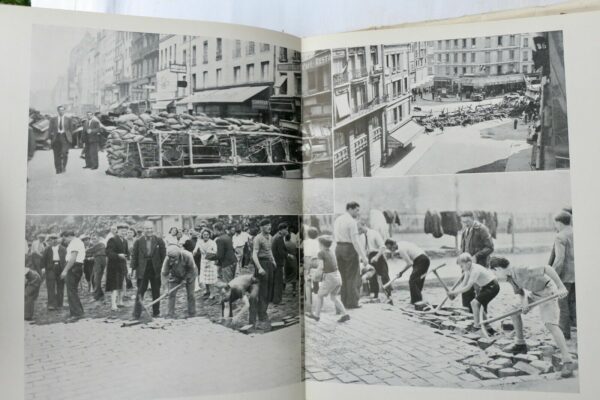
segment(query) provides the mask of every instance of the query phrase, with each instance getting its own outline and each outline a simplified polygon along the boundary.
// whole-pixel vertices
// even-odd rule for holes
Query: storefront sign
[[[174,73],[186,73],[187,71],[187,66],[183,64],[170,64],[169,67],[170,71]]]
[[[269,102],[266,100],[253,100],[251,101],[252,107],[253,109],[258,110],[268,110],[269,108]]]
[[[277,65],[277,70],[280,72],[300,72],[301,70],[301,64],[297,63],[282,63]]]

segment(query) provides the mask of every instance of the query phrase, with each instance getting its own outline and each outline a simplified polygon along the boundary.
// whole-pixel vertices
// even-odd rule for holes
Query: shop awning
[[[278,88],[282,87],[287,81],[287,75],[280,75],[276,77],[276,78],[274,86]]]
[[[348,93],[343,93],[345,94],[336,95],[335,98],[335,102],[337,114],[340,119],[344,118],[350,115],[352,113],[351,112],[348,99]]]
[[[459,81],[462,85],[466,86],[481,87],[496,85],[525,82],[525,78],[523,74],[513,74],[509,75],[487,76],[466,77],[460,78]]]
[[[199,104],[220,103],[242,103],[257,95],[270,87],[268,86],[244,86],[239,87],[205,90],[197,92],[178,101],[177,104],[187,104],[191,103],[194,104],[201,103]]]
[[[390,145],[393,147],[399,146],[404,147],[411,143],[414,138],[425,130],[424,127],[411,120],[399,128],[391,134],[389,136]]]
[[[152,109],[159,110],[165,110],[169,107],[172,106],[175,100],[157,100],[156,102],[152,104]]]

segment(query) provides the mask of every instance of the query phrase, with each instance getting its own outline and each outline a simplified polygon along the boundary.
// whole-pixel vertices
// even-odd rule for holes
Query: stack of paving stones
[[[529,376],[518,381],[540,379],[548,376],[555,377],[554,372],[560,371],[562,362],[558,349],[553,345],[551,339],[526,341],[529,351],[525,354],[514,355],[501,350],[515,341],[508,337],[514,328],[511,322],[502,321],[502,332],[488,338],[482,336],[478,333],[468,333],[472,323],[472,315],[464,308],[444,308],[433,313],[419,313],[408,310],[402,310],[412,319],[417,320],[434,328],[434,332],[442,335],[451,337],[480,349],[478,353],[470,355],[457,361],[465,367],[466,372],[483,381],[490,380],[490,384],[496,384],[498,378],[509,380],[514,377],[520,377]],[[572,355],[577,360],[577,353]]]

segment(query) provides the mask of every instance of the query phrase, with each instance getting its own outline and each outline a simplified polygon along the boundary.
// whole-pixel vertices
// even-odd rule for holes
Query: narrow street
[[[155,178],[122,178],[105,174],[108,165],[105,153],[99,153],[100,165],[98,170],[83,169],[84,161],[79,158],[81,149],[70,150],[66,173],[55,175],[52,151],[38,150],[28,165],[27,206],[27,214],[176,214],[180,213],[225,214],[275,214],[296,215],[302,212],[302,181],[298,179],[286,179],[274,177],[227,175],[217,179]],[[249,201],[249,199],[260,199],[260,201]]]

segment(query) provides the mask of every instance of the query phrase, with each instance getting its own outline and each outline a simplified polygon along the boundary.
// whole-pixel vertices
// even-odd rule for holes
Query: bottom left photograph
[[[300,235],[298,215],[31,215],[26,218],[24,317],[25,321],[25,389],[27,398],[38,398],[40,394],[63,398],[115,398],[180,396],[266,389],[300,382],[301,364],[298,283]],[[143,374],[131,374],[143,364]]]

